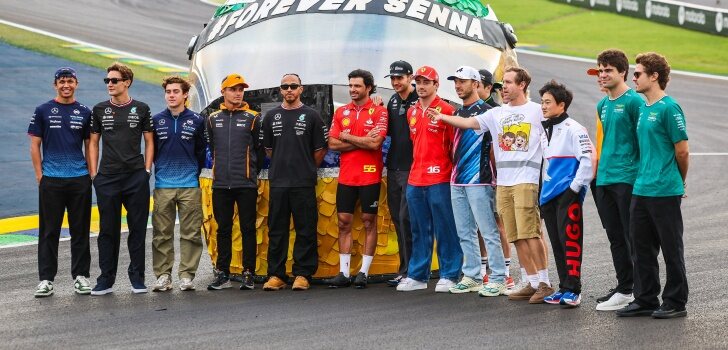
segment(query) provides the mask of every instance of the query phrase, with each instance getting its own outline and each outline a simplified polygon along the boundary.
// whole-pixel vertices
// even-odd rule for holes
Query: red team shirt
[[[337,109],[334,115],[329,136],[338,139],[341,132],[348,132],[352,135],[361,137],[365,136],[375,127],[379,128],[378,136],[387,137],[388,115],[386,107],[374,105],[370,98],[364,106],[357,106],[352,102]],[[339,183],[350,186],[364,186],[380,183],[383,165],[381,146],[378,150],[370,150],[358,149],[346,152],[341,152],[340,163]]]
[[[449,183],[452,169],[451,153],[454,128],[442,121],[434,122],[427,116],[419,100],[415,105],[408,110],[407,115],[410,131],[410,136],[413,142],[413,163],[409,177],[408,184],[415,186],[427,186],[442,183]],[[454,115],[455,109],[437,96],[429,107],[437,109],[443,114]]]

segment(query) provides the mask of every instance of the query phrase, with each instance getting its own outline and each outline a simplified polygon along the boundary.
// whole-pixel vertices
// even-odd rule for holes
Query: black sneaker
[[[253,290],[255,286],[254,283],[253,274],[249,271],[245,271],[243,274],[242,279],[242,283],[239,289],[242,290]]]
[[[357,289],[361,289],[366,288],[367,284],[367,275],[362,272],[359,272],[356,276],[353,283],[354,285]]]
[[[210,290],[219,290],[232,287],[230,280],[227,274],[226,273],[221,271],[217,273],[214,280],[208,285],[207,289]]]
[[[621,317],[634,317],[649,316],[653,316],[653,313],[657,310],[653,307],[644,307],[635,302],[632,302],[627,306],[619,310],[615,311],[616,316]]]
[[[387,285],[391,287],[395,287],[406,277],[402,275],[399,275],[394,278],[386,281]]]
[[[617,294],[617,290],[616,288],[614,289],[610,289],[607,294],[603,296],[596,299],[597,303],[601,303],[606,301],[610,299],[616,292]]]
[[[325,280],[325,281],[329,286],[329,288],[338,288],[349,287],[351,284],[351,279],[348,277],[344,276],[344,274],[340,272],[339,274],[338,274],[334,277],[330,279]]]
[[[668,319],[682,317],[688,316],[685,307],[674,307],[668,304],[664,303],[650,315],[654,318],[661,319]]]

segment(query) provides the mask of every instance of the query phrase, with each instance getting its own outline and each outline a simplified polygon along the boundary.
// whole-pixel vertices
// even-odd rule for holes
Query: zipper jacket
[[[213,188],[257,188],[257,175],[264,157],[259,138],[260,128],[260,120],[259,113],[250,109],[247,103],[243,102],[241,107],[230,110],[226,108],[224,104],[220,104],[220,110],[210,114],[206,122],[205,134],[213,159],[212,171],[213,175]]]
[[[204,165],[205,156],[204,119],[199,115],[186,108],[176,117],[167,108],[153,117],[154,140],[155,188],[190,188],[199,187],[198,177],[201,169]]]

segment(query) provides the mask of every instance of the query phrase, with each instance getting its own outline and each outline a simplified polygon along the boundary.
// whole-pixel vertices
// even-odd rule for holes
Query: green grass
[[[54,38],[20,29],[2,24],[0,24],[0,40],[14,46],[42,53],[77,62],[102,69],[105,69],[116,60],[91,53],[87,53],[63,46],[71,43]],[[140,66],[133,66],[135,80],[143,81],[154,84],[160,84],[163,77],[169,74],[152,69]]]
[[[482,0],[489,3],[500,20],[512,24],[521,43],[537,46],[531,49],[545,52],[596,59],[599,52],[608,48],[620,48],[632,59],[640,52],[655,51],[665,55],[674,69],[713,74],[728,75],[728,40],[724,37],[683,29],[639,19],[557,3],[545,0]]]

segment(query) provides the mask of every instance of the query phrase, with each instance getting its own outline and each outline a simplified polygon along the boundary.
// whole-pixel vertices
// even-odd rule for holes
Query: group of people
[[[676,101],[664,93],[671,69],[664,57],[653,52],[637,55],[633,79],[636,91],[627,86],[629,60],[620,50],[604,50],[597,58],[597,68],[589,69],[606,95],[597,105],[598,138],[596,148],[584,127],[566,114],[574,96],[568,88],[552,79],[539,90],[541,105],[529,100],[530,73],[522,67],[506,67],[502,82],[496,82],[489,71],[462,65],[446,79],[454,81],[458,109],[437,95],[441,80],[435,68],[424,65],[416,70],[406,61],[392,62],[389,76],[394,92],[385,107],[370,72],[359,68],[348,74],[350,102],[336,109],[329,129],[318,112],[302,103],[303,81],[297,73],[284,74],[280,82],[281,104],[261,116],[244,101],[245,79],[239,74],[229,74],[221,83],[222,103],[197,114],[185,106],[191,84],[177,75],[163,79],[167,108],[152,117],[148,106],[128,96],[134,73],[119,62],[109,67],[104,81],[111,98],[90,109],[74,100],[78,79],[73,68],[60,68],[55,75],[56,98],[38,107],[30,124],[31,152],[40,194],[39,275],[36,297],[53,295],[61,221],[67,208],[70,227],[74,289],[79,294],[101,295],[113,292],[118,261],[122,204],[127,210],[129,265],[128,271],[133,293],[145,293],[144,260],[150,177],[154,168],[153,250],[154,292],[172,289],[175,217],[179,215],[180,246],[179,289],[195,290],[194,279],[202,251],[200,174],[208,147],[213,157],[212,206],[217,226],[215,275],[207,290],[231,288],[232,230],[236,204],[242,237],[243,267],[241,289],[255,289],[257,181],[264,157],[270,158],[269,238],[267,279],[262,289],[271,291],[287,288],[291,280],[286,272],[291,216],[297,233],[293,249],[292,290],[307,290],[317,269],[317,168],[328,150],[341,152],[336,201],[339,235],[340,273],[324,282],[333,288],[366,287],[376,246],[380,185],[384,166],[382,146],[386,137],[392,138],[387,159],[387,198],[398,241],[400,261],[398,275],[387,283],[404,292],[426,289],[431,272],[433,250],[435,246],[440,270],[435,292],[458,293],[476,292],[485,297],[508,295],[508,299],[575,307],[581,303],[583,240],[583,201],[590,186],[609,240],[617,278],[617,287],[598,300],[597,311],[615,310],[618,316],[650,316],[664,318],[685,316],[688,290],[684,261],[680,205],[689,163],[685,117]],[[96,191],[101,224],[98,242],[101,274],[92,289],[89,280],[89,231],[92,183]],[[351,276],[352,222],[358,204],[365,233],[361,269]],[[542,229],[543,218],[559,278],[558,286],[549,280],[547,247]],[[514,243],[521,268],[521,283],[517,288],[510,274],[510,243]],[[657,253],[662,250],[667,267],[667,280],[661,302]],[[99,142],[103,144],[103,155],[99,165]]]

